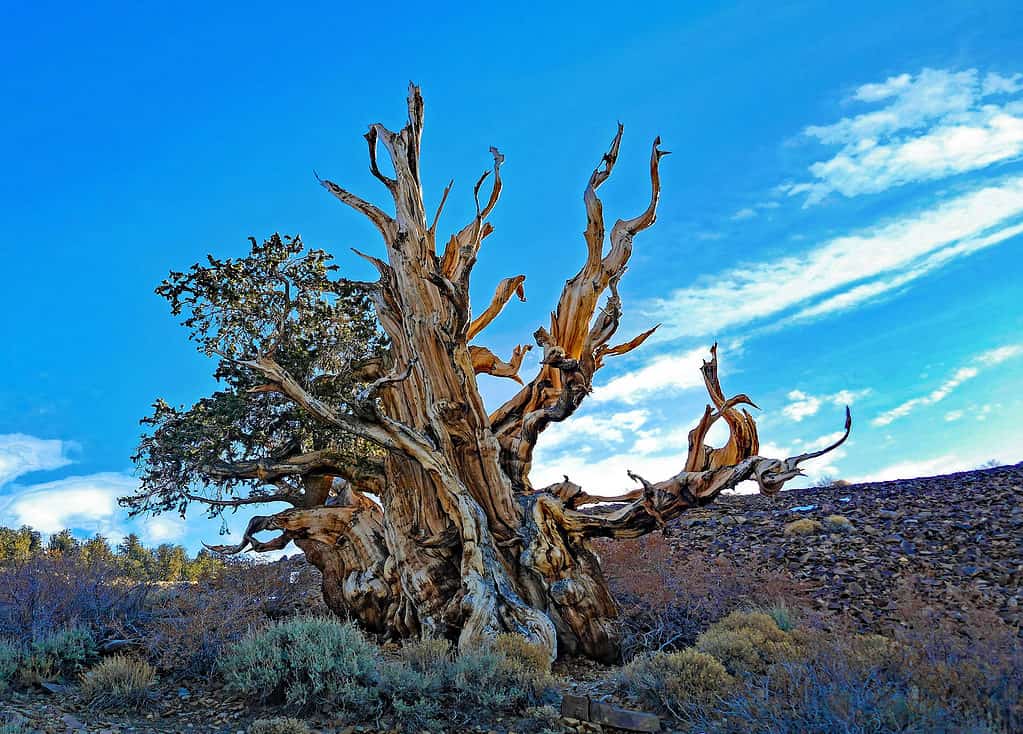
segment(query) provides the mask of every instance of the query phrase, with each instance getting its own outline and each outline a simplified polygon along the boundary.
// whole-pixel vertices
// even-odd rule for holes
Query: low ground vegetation
[[[287,734],[343,730],[351,725],[406,733],[479,730],[558,733],[571,724],[559,715],[559,693],[585,677],[585,691],[627,707],[659,713],[667,730],[713,734],[732,732],[960,732],[964,734],[1003,734],[1023,730],[1023,652],[1018,631],[989,610],[964,604],[953,612],[926,604],[908,583],[894,601],[898,624],[881,634],[856,626],[850,618],[820,612],[811,590],[780,573],[694,552],[680,559],[661,535],[600,548],[613,590],[623,604],[628,650],[621,666],[595,669],[560,660],[553,674],[544,651],[515,636],[500,636],[487,646],[458,653],[447,640],[430,639],[398,645],[369,637],[352,624],[329,615],[319,600],[316,572],[300,562],[216,564],[208,574],[188,582],[159,582],[126,576],[121,566],[99,556],[44,547],[0,567],[0,701],[41,701],[43,685],[61,687],[64,704],[79,716],[138,722],[139,731],[176,729],[147,729],[148,722],[167,716],[168,707],[186,707],[190,697],[222,702],[234,712],[231,725],[211,731]],[[38,732],[38,723],[0,704],[0,732]]]

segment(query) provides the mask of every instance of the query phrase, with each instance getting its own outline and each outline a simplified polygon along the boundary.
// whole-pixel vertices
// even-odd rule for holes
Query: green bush
[[[140,710],[151,701],[154,693],[153,688],[156,682],[155,671],[147,662],[126,656],[118,655],[104,660],[83,675],[79,692],[81,699],[92,707],[102,709],[129,709]]]
[[[21,666],[25,653],[24,648],[19,644],[11,640],[0,639],[0,691],[4,690],[10,685]]]
[[[29,734],[30,730],[27,725],[19,721],[12,721],[10,722],[0,722],[0,734]]]
[[[765,673],[772,664],[800,657],[800,649],[792,637],[781,629],[770,615],[760,612],[733,612],[714,624],[698,637],[696,644],[697,649],[716,657],[732,674]]]
[[[461,653],[452,666],[453,679],[452,686],[453,708],[462,711],[472,711],[482,716],[498,712],[514,712],[545,702],[553,682],[546,650],[529,642],[517,635],[501,635],[490,643]]]
[[[249,734],[309,734],[310,731],[307,725],[302,720],[294,718],[276,717],[268,719],[260,719],[253,722],[249,729]]]
[[[549,699],[553,682],[546,650],[517,635],[500,635],[491,642],[453,656],[449,644],[443,641],[429,640],[407,644],[399,654],[399,662],[387,666],[384,671],[382,688],[398,727],[402,732],[416,732],[449,728],[451,724],[459,725],[487,720],[499,715],[517,715]]]
[[[778,628],[785,632],[791,632],[796,626],[793,614],[787,605],[782,602],[773,605],[765,610],[765,613],[772,618]]]
[[[21,677],[28,683],[55,679],[59,678],[72,679],[78,676],[88,665],[98,657],[97,645],[92,633],[83,628],[69,627],[37,639],[30,646],[21,666]]]
[[[230,648],[219,666],[229,692],[242,694],[266,703],[282,704],[293,711],[308,711],[318,706],[356,716],[368,715],[379,709],[380,653],[353,624],[332,618],[310,617],[276,623],[243,639]]]
[[[732,688],[735,682],[720,661],[708,654],[690,648],[674,653],[656,653],[638,657],[619,671],[617,680],[618,688],[645,705],[666,712],[685,721],[693,714],[711,705]]]

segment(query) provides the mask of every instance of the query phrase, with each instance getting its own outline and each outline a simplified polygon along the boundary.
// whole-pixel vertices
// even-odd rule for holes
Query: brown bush
[[[22,562],[8,564],[0,568],[0,636],[11,638],[28,645],[55,630],[73,627],[86,629],[98,640],[138,629],[145,621],[144,603],[149,590],[149,585],[123,581],[116,566],[102,560],[92,560],[77,554],[49,554],[32,557]]]
[[[273,620],[295,615],[327,614],[320,592],[318,572],[299,558],[292,562],[259,563],[243,560],[229,563],[216,575],[205,581],[164,585],[154,595],[151,619],[145,631],[144,644],[150,661],[162,672],[175,679],[210,678],[217,661],[226,646],[238,641],[250,631],[262,628]]]
[[[666,651],[682,649],[695,643],[697,636],[718,619],[737,609],[755,607],[775,607],[801,610],[813,608],[808,590],[790,577],[764,564],[735,561],[724,557],[714,557],[698,550],[674,553],[668,541],[663,535],[650,535],[636,540],[599,543],[598,548],[613,594],[622,606],[623,650],[626,660],[643,651]]]

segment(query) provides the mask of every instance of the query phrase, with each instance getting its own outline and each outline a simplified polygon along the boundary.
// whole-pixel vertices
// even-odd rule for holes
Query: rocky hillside
[[[1019,626],[1023,619],[1023,463],[1016,465],[926,478],[787,491],[774,498],[751,495],[724,496],[712,505],[687,514],[669,528],[670,541],[677,554],[696,548],[753,567],[781,569],[809,586],[822,610],[847,611],[865,627],[882,628],[891,621],[899,591],[910,584],[919,596],[955,617],[964,600],[995,611],[1007,622]],[[847,519],[848,523],[826,519],[834,515]],[[813,520],[793,526],[800,519]]]

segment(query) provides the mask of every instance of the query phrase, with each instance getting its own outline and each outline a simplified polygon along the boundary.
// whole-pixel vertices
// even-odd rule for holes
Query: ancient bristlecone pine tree
[[[138,454],[143,489],[123,502],[137,512],[184,509],[192,501],[205,503],[213,513],[247,504],[284,502],[291,508],[253,519],[238,546],[216,546],[222,552],[279,550],[293,541],[322,572],[324,597],[332,609],[360,620],[368,629],[398,637],[445,636],[465,645],[504,631],[519,633],[549,648],[609,660],[618,656],[616,608],[590,540],[642,536],[747,479],[769,494],[800,473],[799,464],[835,447],[782,460],[758,457],[758,435],[746,395],[727,396],[719,383],[715,349],[701,369],[711,403],[689,436],[689,450],[676,475],[657,482],[629,473],[636,486],[609,497],[566,481],[542,488],[531,485],[530,470],[537,439],[549,423],[567,420],[592,390],[594,375],[608,359],[640,347],[653,330],[619,342],[615,338],[622,309],[616,286],[626,269],[636,235],[654,223],[660,191],[658,139],[649,157],[650,197],[646,210],[611,227],[608,247],[599,188],[613,172],[622,136],[621,125],[584,190],[586,263],[565,285],[549,323],[532,335],[543,354],[540,371],[503,405],[487,413],[475,377],[485,373],[515,380],[527,346],[517,347],[507,361],[474,342],[524,284],[522,274],[500,282],[488,307],[475,314],[469,304],[469,280],[483,241],[494,230],[487,221],[500,195],[502,155],[492,147],[493,167],[475,184],[476,217],[438,248],[437,222],[447,191],[432,219],[425,208],[420,175],[423,99],[414,85],[408,96],[408,125],[395,133],[376,123],[367,132],[370,169],[392,196],[393,214],[326,180],[322,187],[373,222],[385,242],[387,259],[365,256],[380,273],[372,284],[330,278],[329,255],[276,235],[240,260],[215,260],[171,276],[157,291],[171,301],[205,354],[220,356],[218,376],[228,387],[183,412],[159,401]],[[704,445],[708,430],[722,418],[731,435],[720,449]],[[376,159],[381,144],[392,162],[393,178],[380,170]]]

